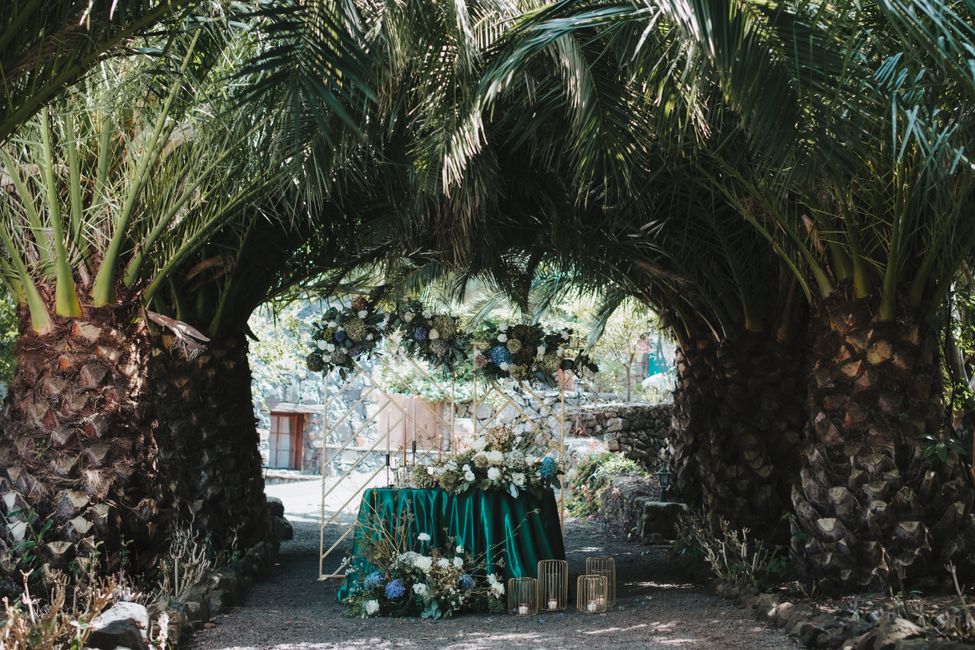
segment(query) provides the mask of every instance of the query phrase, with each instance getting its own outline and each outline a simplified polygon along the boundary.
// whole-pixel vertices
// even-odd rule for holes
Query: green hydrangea
[[[365,338],[368,330],[366,323],[361,319],[356,317],[351,319],[344,324],[346,334],[351,341],[356,342],[362,342]]]
[[[456,326],[452,317],[444,315],[434,316],[432,320],[432,325],[438,332],[441,339],[452,339],[456,334]]]
[[[521,341],[517,339],[509,339],[506,345],[509,352],[513,354],[516,354],[521,351],[522,347],[523,347]]]

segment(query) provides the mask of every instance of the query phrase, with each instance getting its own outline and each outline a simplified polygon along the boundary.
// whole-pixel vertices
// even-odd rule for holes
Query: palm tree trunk
[[[788,525],[785,516],[789,509],[789,495],[798,470],[803,415],[800,354],[797,346],[782,343],[763,333],[746,332],[718,344],[698,342],[693,349],[696,360],[688,365],[689,354],[684,350],[685,367],[693,366],[692,374],[680,381],[678,393],[691,394],[691,400],[675,397],[676,410],[684,424],[680,434],[684,441],[681,446],[685,476],[678,475],[678,485],[682,492],[690,489],[699,491],[698,503],[711,517],[727,519],[734,528],[749,528],[753,534],[767,541],[784,544],[788,541]]]
[[[793,495],[796,518],[792,549],[803,577],[828,592],[884,587],[928,586],[948,560],[956,560],[964,545],[974,495],[956,458],[944,462],[925,456],[921,436],[938,436],[944,416],[937,336],[920,318],[891,322],[878,322],[867,301],[834,296],[821,305],[812,321],[812,372],[809,380],[807,433],[802,456],[801,480]]]
[[[172,335],[154,336],[151,366],[155,406],[161,421],[159,436],[161,448],[160,465],[172,486],[183,518],[192,517],[217,546],[224,546],[234,539],[244,547],[264,539],[270,526],[264,489],[258,435],[252,406],[251,375],[247,357],[248,346],[244,335],[213,339],[202,352],[187,359]]]
[[[157,472],[157,446],[152,415],[147,398],[146,377],[148,334],[136,301],[101,308],[89,308],[85,319],[56,319],[51,333],[35,335],[25,308],[19,311],[21,338],[16,349],[17,367],[10,388],[0,434],[0,493],[4,493],[0,521],[0,545],[39,538],[40,560],[64,569],[72,560],[98,555],[105,572],[151,568],[163,528],[166,500]],[[42,534],[44,524],[50,520],[51,528]]]

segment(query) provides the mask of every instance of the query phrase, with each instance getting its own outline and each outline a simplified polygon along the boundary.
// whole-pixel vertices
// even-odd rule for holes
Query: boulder
[[[128,602],[120,602],[108,609],[93,620],[91,626],[93,631],[87,642],[88,647],[104,650],[113,650],[119,646],[129,648],[133,650],[148,650],[149,615],[147,609],[140,604]]]
[[[268,497],[266,498],[268,509],[272,516],[277,517],[285,517],[285,510],[284,505],[281,499],[277,497]]]

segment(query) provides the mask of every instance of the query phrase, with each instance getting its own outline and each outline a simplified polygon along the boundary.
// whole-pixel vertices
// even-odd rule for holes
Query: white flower
[[[368,333],[365,338],[370,341],[373,340],[373,336],[372,333]]]
[[[328,325],[329,328],[336,328],[338,327],[338,323],[336,321],[332,320],[333,321],[329,321],[327,325]]]
[[[490,467],[487,472],[488,480],[495,481],[499,479],[501,475],[501,471],[496,467]]]
[[[412,311],[408,311],[403,314],[403,320],[408,323],[412,321],[414,319],[414,315]]]
[[[542,356],[546,353],[546,349],[545,345],[539,345],[537,348],[537,356]]]
[[[337,332],[340,332],[345,331],[345,328],[342,326],[338,326],[337,328]]]
[[[431,538],[429,534],[422,532],[417,537],[418,541],[423,542],[431,541],[430,540]]]
[[[464,547],[460,545],[459,545],[455,548],[455,552],[458,554],[460,554],[464,552]]]
[[[509,326],[507,323],[502,323],[498,325],[498,330],[502,332],[504,332],[508,330]]]
[[[372,615],[379,611],[379,602],[376,600],[370,600],[365,602],[365,608],[367,615]]]
[[[368,311],[366,310],[359,310],[357,314],[360,319],[365,319],[368,315]]]
[[[459,569],[463,568],[464,560],[460,557],[456,557],[453,559],[453,563],[454,567]]]
[[[434,473],[434,467],[432,466],[427,466],[426,470],[428,475],[431,475],[431,477]]]
[[[321,340],[318,340],[316,346],[321,350],[326,350],[328,345],[325,341]]]
[[[425,596],[428,591],[427,585],[423,583],[417,583],[413,585],[413,589],[414,593],[420,596]]]
[[[508,338],[506,334],[502,333],[497,336],[497,341],[501,343],[503,343],[507,342]]]
[[[503,371],[507,371],[509,369],[510,365],[509,363],[503,362],[499,364],[499,368]]]
[[[570,340],[570,336],[568,332],[567,331],[563,331],[561,335],[561,338],[566,341]]]
[[[428,335],[429,340],[436,340],[440,338],[440,334],[437,329],[433,328],[429,330]]]
[[[523,487],[526,479],[525,474],[521,473],[514,473],[512,476],[512,482],[518,487]]]
[[[503,582],[499,580],[495,574],[488,574],[488,580],[489,584],[492,594],[496,596],[500,596],[504,594],[505,590]]]
[[[432,316],[432,312],[429,310],[425,310],[421,313],[425,319],[430,319]]]
[[[425,573],[429,573],[432,568],[433,564],[432,558],[427,556],[420,556],[414,561],[414,566],[419,569]]]
[[[332,360],[332,355],[328,354],[324,354],[326,355],[323,355],[323,359],[326,363],[330,363]]]
[[[440,568],[447,568],[450,566],[450,562],[448,559],[444,558],[440,558],[437,562],[437,566]]]
[[[540,462],[540,458],[537,457],[533,455],[526,455],[525,460],[526,464],[531,465],[538,464],[536,463]]]
[[[469,483],[474,481],[475,480],[475,476],[473,472],[468,469],[464,471],[464,480]]]
[[[502,451],[496,450],[489,450],[491,451],[484,452],[490,464],[494,465],[498,465],[504,462],[504,455]]]
[[[326,345],[326,349],[329,351],[334,351],[335,349],[335,345],[331,343],[329,343]]]

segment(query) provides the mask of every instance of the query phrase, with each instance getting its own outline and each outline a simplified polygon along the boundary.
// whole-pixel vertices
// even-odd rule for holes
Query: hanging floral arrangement
[[[306,360],[309,370],[328,373],[337,368],[343,380],[355,367],[355,362],[362,358],[371,356],[380,342],[387,327],[388,315],[379,308],[377,295],[356,295],[347,308],[330,307],[313,327],[312,334],[312,350]]]
[[[398,330],[402,335],[402,344],[406,352],[416,358],[422,359],[434,367],[450,373],[465,362],[469,355],[470,336],[462,330],[459,318],[443,313],[435,313],[416,300],[408,300],[400,305],[390,319],[390,328]]]
[[[511,325],[504,323],[497,324],[489,323],[476,338],[474,345],[474,362],[477,372],[490,379],[513,378],[520,381],[536,380],[551,386],[556,385],[556,375],[559,370],[571,370],[575,365],[574,360],[568,356],[567,349],[571,340],[572,330],[566,329],[556,332],[546,332],[539,324],[523,324]]]

